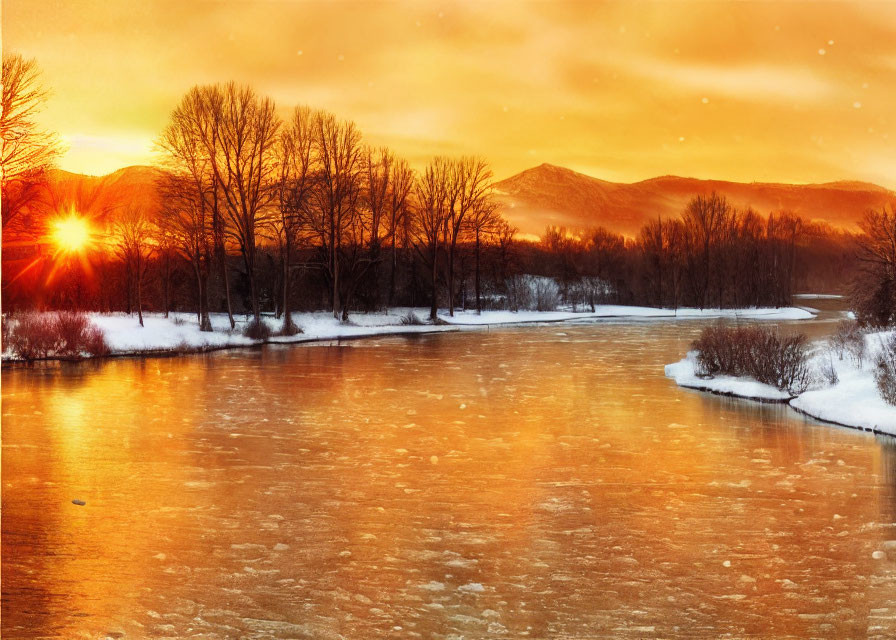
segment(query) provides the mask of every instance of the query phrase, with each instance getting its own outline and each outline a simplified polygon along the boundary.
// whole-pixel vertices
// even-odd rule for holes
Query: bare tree
[[[457,243],[468,216],[479,207],[485,206],[490,194],[492,173],[485,161],[474,157],[463,157],[457,160],[449,161],[450,170],[448,174],[450,178],[447,182],[448,219],[445,226],[445,243],[448,251],[447,268],[447,284],[449,315],[454,316],[454,298],[455,260]]]
[[[249,285],[252,310],[255,324],[260,322],[259,292],[256,274],[257,234],[264,221],[264,215],[275,194],[274,188],[276,172],[274,154],[280,121],[275,112],[273,100],[259,97],[252,88],[231,82],[220,89],[222,96],[215,134],[213,140],[205,139],[206,144],[212,143],[207,150],[216,182],[220,187],[230,224],[229,232],[240,249]]]
[[[797,242],[803,227],[801,218],[788,211],[769,214],[766,236],[771,244],[774,258],[773,271],[775,278],[774,286],[777,293],[776,306],[790,305],[792,293],[792,284],[795,267]]]
[[[222,187],[212,164],[218,153],[221,117],[223,106],[223,92],[220,86],[193,87],[184,97],[172,113],[169,123],[157,141],[158,147],[165,152],[169,171],[188,177],[197,203],[204,207],[202,219],[210,228],[213,250],[225,292],[226,309],[231,329],[235,327],[232,308],[226,246],[227,236],[227,218],[224,213]],[[203,291],[207,301],[207,286]]]
[[[416,186],[416,202],[411,223],[411,232],[416,252],[427,266],[430,273],[431,302],[430,319],[437,320],[438,296],[437,286],[439,254],[451,216],[453,180],[453,168],[450,161],[442,157],[436,157],[425,169]]]
[[[497,272],[496,279],[503,285],[506,281],[511,270],[513,269],[516,256],[515,251],[517,228],[508,223],[505,219],[501,218],[496,224],[496,228],[493,236],[495,245],[497,250]]]
[[[278,236],[281,240],[282,302],[281,308],[284,315],[282,334],[293,335],[298,331],[292,320],[290,304],[291,276],[293,269],[293,251],[300,238],[308,213],[314,186],[313,163],[314,113],[307,107],[297,107],[293,112],[291,119],[281,132],[277,149],[279,172],[277,187],[277,200],[279,214],[275,220],[275,228]]]
[[[164,226],[171,239],[173,247],[189,262],[196,280],[197,289],[197,313],[200,331],[212,331],[208,306],[208,282],[211,269],[213,243],[210,211],[206,201],[196,189],[191,175],[165,173],[160,181],[159,187],[161,198],[160,224]]]
[[[116,221],[113,227],[114,249],[125,265],[127,273],[128,300],[131,300],[132,289],[134,291],[140,327],[144,326],[142,310],[143,290],[143,283],[146,275],[148,263],[155,249],[155,245],[151,242],[152,234],[152,226],[146,211],[143,207],[130,206],[126,208]],[[129,304],[129,314],[131,309]]]
[[[691,281],[695,302],[702,310],[708,302],[709,289],[721,236],[732,210],[725,198],[713,192],[710,196],[700,195],[691,200],[686,209],[683,219],[694,250],[688,254],[691,256]]]
[[[405,223],[407,219],[415,179],[413,171],[405,159],[397,159],[392,163],[391,170],[389,201],[389,229],[388,234],[391,244],[391,264],[388,297],[388,305],[392,306],[394,302],[398,261],[397,245],[399,236],[406,227]],[[403,238],[402,246],[407,246],[408,238]]]
[[[311,227],[324,253],[323,268],[329,282],[332,310],[335,318],[340,318],[346,310],[340,299],[341,254],[345,232],[356,223],[362,176],[361,135],[355,124],[349,121],[341,121],[331,114],[320,112],[314,117],[314,160],[316,164],[317,176],[315,192],[315,205],[308,219]]]
[[[4,54],[2,60],[2,96],[0,100],[0,201],[2,205],[2,227],[5,231],[10,224],[17,220],[20,213],[34,203],[46,181],[46,173],[61,151],[55,136],[40,129],[34,119],[47,97],[47,93],[40,84],[40,72],[34,60],[27,60],[17,54]]]
[[[860,225],[863,232],[859,239],[858,256],[862,266],[853,285],[850,297],[858,318],[861,322],[877,326],[889,326],[896,320],[896,213],[892,204],[879,210],[871,210],[866,213]]]
[[[467,218],[467,228],[473,241],[475,260],[474,264],[475,296],[477,313],[481,314],[482,309],[481,296],[481,251],[483,239],[499,231],[498,224],[501,220],[497,203],[490,199],[482,199],[472,210]]]

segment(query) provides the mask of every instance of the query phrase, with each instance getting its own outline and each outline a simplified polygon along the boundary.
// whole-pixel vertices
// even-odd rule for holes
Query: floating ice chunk
[[[479,593],[485,590],[484,586],[480,583],[469,583],[458,587],[458,591],[462,591],[472,593]]]
[[[439,582],[435,581],[431,581],[425,584],[421,585],[420,584],[420,588],[425,590],[432,591],[444,591],[445,587],[444,583]]]
[[[792,581],[788,579],[783,579],[780,581],[782,589],[789,590],[796,589],[798,585]]]

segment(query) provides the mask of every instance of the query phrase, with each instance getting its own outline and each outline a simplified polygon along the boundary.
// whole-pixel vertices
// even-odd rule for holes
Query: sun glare
[[[53,223],[53,229],[52,238],[54,243],[59,250],[66,253],[74,253],[83,251],[89,243],[91,238],[91,230],[87,220],[74,214],[72,214],[67,217],[58,220]]]

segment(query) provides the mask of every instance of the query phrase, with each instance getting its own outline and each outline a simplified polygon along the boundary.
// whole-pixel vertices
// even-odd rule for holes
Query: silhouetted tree
[[[149,261],[155,249],[154,245],[151,241],[153,233],[148,213],[144,208],[137,206],[128,206],[115,222],[113,229],[114,249],[124,264],[128,275],[127,281],[128,293],[128,313],[132,313],[131,300],[132,290],[134,293],[140,327],[144,326],[143,319],[143,285],[147,270]]]
[[[40,72],[35,61],[27,59],[17,54],[4,54],[2,60],[2,95],[0,99],[0,202],[2,210],[2,228],[6,234],[22,212],[34,204],[46,182],[46,174],[61,151],[55,135],[40,129],[34,118],[46,99],[47,91],[40,85]]]
[[[896,321],[896,244],[896,214],[892,206],[876,210],[869,210],[860,223],[863,234],[859,238],[858,258],[861,263],[861,269],[852,288],[851,299],[859,320],[864,323],[876,326],[888,326]]]
[[[275,218],[274,225],[281,243],[282,295],[281,309],[284,316],[282,334],[293,335],[297,330],[292,320],[290,301],[291,276],[293,269],[293,252],[303,233],[304,225],[308,217],[314,186],[313,147],[315,115],[308,107],[297,107],[286,127],[282,130],[277,150],[279,170],[279,177],[277,185],[277,199],[279,215]]]

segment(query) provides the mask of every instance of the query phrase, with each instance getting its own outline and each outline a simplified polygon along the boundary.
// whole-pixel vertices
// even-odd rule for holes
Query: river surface
[[[4,638],[170,638],[793,637],[893,637],[896,633],[896,541],[896,483],[896,447],[892,440],[812,421],[781,405],[762,405],[680,389],[663,376],[663,365],[681,358],[703,322],[643,321],[553,325],[297,347],[277,347],[162,359],[133,359],[2,371],[2,634]],[[816,336],[830,329],[829,321],[800,324]]]

